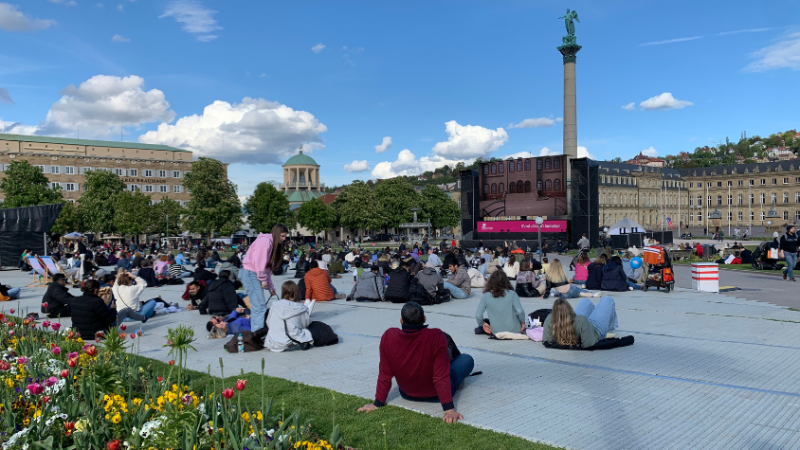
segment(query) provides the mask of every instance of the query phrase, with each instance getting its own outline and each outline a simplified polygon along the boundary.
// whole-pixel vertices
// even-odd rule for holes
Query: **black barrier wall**
[[[46,235],[62,210],[63,204],[46,205],[17,208],[0,209],[0,266],[16,266],[23,251],[27,248],[41,255],[47,255],[46,242]]]

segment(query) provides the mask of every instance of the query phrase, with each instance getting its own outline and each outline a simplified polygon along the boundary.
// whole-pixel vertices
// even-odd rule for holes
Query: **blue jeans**
[[[349,263],[348,265],[347,261],[342,261],[343,267],[346,271],[349,270]]]
[[[332,283],[330,283],[330,285],[333,291],[335,296],[338,295],[338,290],[334,287]]]
[[[448,282],[443,283],[444,288],[448,290],[453,298],[460,299],[467,298],[468,295],[461,289]]]
[[[628,284],[628,286],[633,288],[635,290],[641,290],[642,288],[642,286],[629,280],[626,280]]]
[[[562,293],[555,291],[556,296],[563,299],[576,298],[580,297],[581,293],[590,293],[590,291],[581,288],[574,284],[570,284],[569,292],[565,293]]]
[[[244,268],[239,271],[240,278],[250,300],[251,310],[251,328],[254,333],[265,326],[265,316],[267,312],[267,300],[265,297],[261,282],[255,273]]]
[[[154,310],[157,303],[156,299],[152,299],[141,305],[141,306],[138,312],[125,308],[122,310],[118,311],[118,324],[124,321],[141,321],[143,317],[148,319],[154,316]]]
[[[469,355],[465,354],[461,354],[453,360],[450,364],[451,395],[454,395],[455,393],[464,381],[470,374],[474,367],[474,359]],[[439,401],[438,397],[419,398],[409,396],[400,389],[399,390],[401,397],[410,401],[414,401],[435,402]]]
[[[477,270],[484,276],[486,275],[486,268],[487,268],[486,264],[481,264]]]
[[[585,316],[588,320],[596,329],[599,339],[604,339],[607,333],[614,330],[618,327],[618,320],[615,308],[615,303],[613,298],[605,296],[601,298],[596,307],[589,299],[583,299],[574,310],[575,314]]]
[[[797,262],[798,257],[797,253],[784,252],[785,258],[787,265],[786,273],[789,279],[795,279],[793,271]]]
[[[17,288],[12,288],[8,290],[8,296],[12,299],[18,299],[20,295],[21,288],[19,287],[15,287]]]

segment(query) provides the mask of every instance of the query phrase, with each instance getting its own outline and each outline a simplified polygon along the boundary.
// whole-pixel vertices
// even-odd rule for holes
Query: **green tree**
[[[124,191],[117,196],[114,215],[114,224],[117,232],[137,238],[151,230],[154,217],[154,208],[151,204],[151,197],[138,191],[134,192]]]
[[[62,235],[82,229],[80,218],[77,207],[74,202],[66,201],[65,200],[63,208],[50,230],[51,235],[57,234]]]
[[[381,181],[376,187],[374,192],[375,198],[384,217],[381,225],[382,228],[397,227],[403,222],[410,222],[413,218],[413,214],[409,209],[413,207],[420,207],[420,196],[409,182],[401,178],[395,178]]]
[[[327,205],[318,198],[304,203],[297,209],[297,219],[300,224],[309,230],[314,234],[315,238],[320,232],[325,231],[335,226],[337,219],[336,212],[331,206]]]
[[[290,209],[288,198],[283,192],[277,190],[272,183],[262,182],[257,185],[253,194],[247,198],[244,204],[244,211],[248,216],[248,220],[251,227],[259,232],[265,233],[269,233],[276,224],[281,223],[292,229],[296,221],[293,213]]]
[[[200,157],[197,161],[192,164],[192,170],[185,175],[183,185],[191,193],[191,199],[187,204],[184,219],[184,227],[190,231],[204,234],[210,242],[216,232],[223,236],[229,236],[242,228],[242,212],[236,189],[236,185],[227,178],[225,166],[219,161],[211,158]]]
[[[149,232],[154,233],[166,233],[172,237],[179,235],[183,231],[181,225],[181,221],[186,209],[182,207],[178,201],[173,200],[168,197],[163,197],[160,201],[152,206],[153,210],[153,220]]]
[[[117,231],[115,218],[116,214],[116,206],[119,195],[126,191],[126,186],[119,176],[110,171],[100,170],[98,171],[86,171],[85,192],[81,198],[78,208],[83,231],[104,232],[109,233]]]
[[[430,219],[432,227],[437,230],[448,227],[455,227],[460,222],[460,210],[457,203],[453,200],[441,189],[433,185],[427,185],[423,190],[421,196],[421,207],[425,217]]]
[[[363,181],[357,180],[347,187],[335,200],[332,205],[336,212],[339,224],[352,230],[361,230],[363,235],[363,230],[375,229],[379,229],[384,221],[383,212],[380,208],[375,198],[373,190]]]
[[[0,182],[0,188],[5,192],[5,200],[2,206],[6,208],[14,208],[59,203],[63,202],[60,188],[51,189],[47,178],[39,168],[31,165],[26,161],[12,161],[5,172],[5,176]]]

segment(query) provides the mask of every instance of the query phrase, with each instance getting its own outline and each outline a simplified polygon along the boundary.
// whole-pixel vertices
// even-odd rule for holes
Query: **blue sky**
[[[0,4],[0,129],[11,132],[120,140],[150,142],[178,146],[231,163],[229,174],[245,197],[259,181],[281,181],[280,164],[301,145],[321,164],[323,182],[333,186],[363,179],[413,173],[477,156],[561,153],[563,65],[556,48],[565,32],[562,16],[568,6],[578,11],[577,36],[582,48],[577,61],[578,128],[579,145],[595,158],[631,157],[640,151],[667,155],[741,135],[767,134],[800,126],[798,104],[800,88],[800,5],[795,1],[570,1],[484,1],[322,2],[91,0],[19,0]]]

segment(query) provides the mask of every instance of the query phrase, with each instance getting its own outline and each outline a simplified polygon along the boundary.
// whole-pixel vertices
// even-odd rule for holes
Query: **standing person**
[[[277,294],[271,278],[273,268],[280,267],[282,263],[283,243],[288,233],[288,228],[282,224],[276,224],[272,229],[271,234],[261,233],[249,248],[242,265],[240,273],[241,278],[251,303],[251,321],[254,332],[264,327],[267,308],[267,302],[263,290],[267,288],[272,296]]]
[[[798,240],[795,227],[792,225],[787,225],[787,231],[785,235],[780,238],[780,256],[785,259],[787,263],[787,267],[783,274],[783,279],[786,280],[787,278],[793,282],[796,282],[793,271],[797,262],[798,254]]]
[[[581,239],[577,242],[577,246],[579,250],[584,250],[588,251],[590,247],[590,243],[585,233],[583,233]]]

